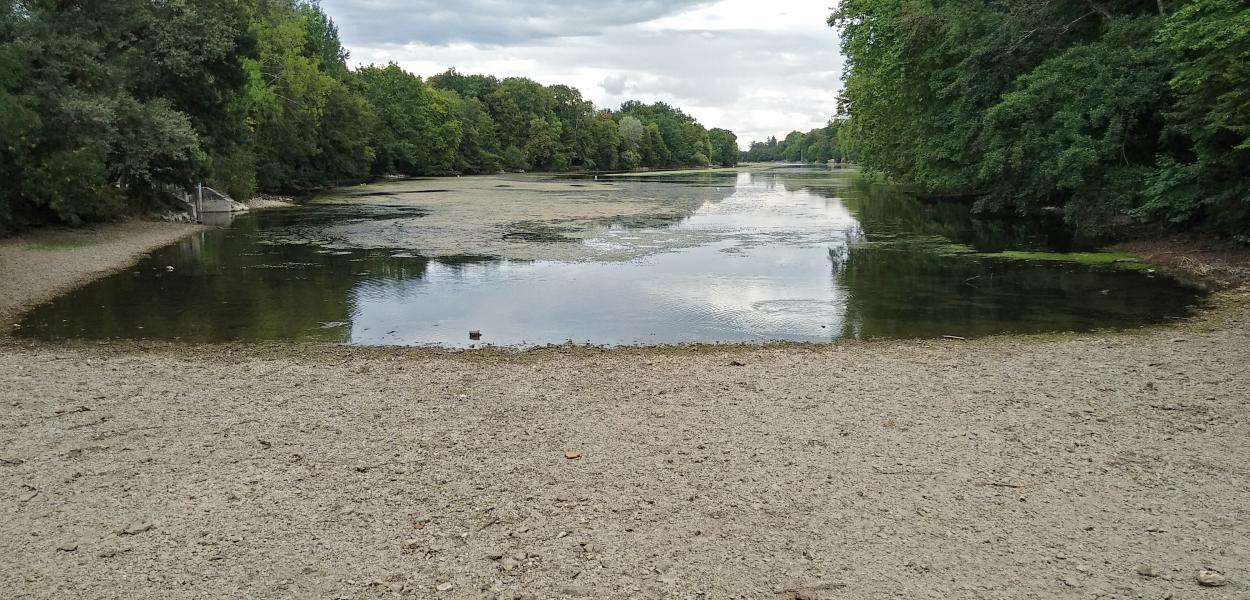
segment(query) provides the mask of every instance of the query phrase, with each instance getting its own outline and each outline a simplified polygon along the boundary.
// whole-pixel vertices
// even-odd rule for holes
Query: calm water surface
[[[794,171],[684,176],[619,184],[678,195],[709,186],[724,192],[683,218],[619,220],[593,225],[592,236],[571,243],[654,247],[654,252],[627,262],[517,262],[484,256],[424,257],[400,250],[348,250],[289,244],[290,232],[349,220],[383,222],[422,214],[413,206],[313,206],[257,213],[237,219],[229,229],[208,231],[155,253],[132,269],[91,284],[32,312],[21,325],[21,335],[49,338],[156,338],[219,341],[320,339],[366,345],[536,345],[567,342],[607,344],[710,342],[827,341],[838,338],[977,336],[997,333],[1062,331],[1146,324],[1186,316],[1201,296],[1171,279],[1141,271],[1065,263],[1015,261],[951,254],[954,243],[986,253],[1007,250],[1087,250],[1086,244],[1052,224],[973,219],[964,206],[928,203],[867,186],[853,173]],[[481,343],[468,340],[470,329],[484,332]]]

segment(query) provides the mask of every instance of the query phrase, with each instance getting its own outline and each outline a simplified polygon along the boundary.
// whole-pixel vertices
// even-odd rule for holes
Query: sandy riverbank
[[[975,341],[852,343],[807,347],[586,350],[467,354],[307,345],[52,344],[0,339],[0,587],[17,598],[924,598],[1239,598],[1250,593],[1250,294],[1233,291],[1217,295],[1213,309],[1178,325],[1120,333],[993,338]],[[29,259],[6,298],[40,298],[91,274],[86,263],[57,267],[77,256],[104,271],[125,266],[125,258],[186,233],[161,223],[91,245],[2,251]],[[1224,588],[1201,588],[1194,577],[1202,567],[1221,571],[1233,581]]]
[[[1250,591],[1250,403],[1250,321],[1245,293],[1225,295],[1218,309],[1183,325],[1139,333],[947,342],[853,343],[814,348],[576,351],[467,355],[312,346],[65,345],[0,343],[0,507],[0,587],[22,598],[367,598],[410,597],[796,598],[1241,598]],[[1233,578],[1225,589],[1200,589],[1193,574],[1209,566]],[[1142,563],[1159,576],[1138,575]]]

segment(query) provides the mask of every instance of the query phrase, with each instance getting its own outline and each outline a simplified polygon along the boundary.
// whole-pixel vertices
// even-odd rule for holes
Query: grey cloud
[[[500,0],[463,0],[456,2],[433,0],[323,0],[322,5],[339,23],[342,37],[348,45],[417,42],[432,45],[467,43],[482,45],[505,45],[562,38],[597,35],[610,27],[634,25],[711,3],[711,0],[530,0],[523,2]]]
[[[396,0],[322,0],[327,11],[339,23],[357,62],[397,61],[422,75],[432,75],[455,65],[461,72],[530,77],[544,83],[574,85],[601,108],[617,108],[623,100],[665,101],[699,118],[707,126],[735,130],[742,142],[819,126],[834,115],[842,61],[835,32],[824,26],[825,0],[800,0],[807,12],[794,26],[755,29],[675,30],[640,23],[713,2],[694,1],[648,2],[547,0],[523,5],[485,0],[470,0],[451,8],[432,2],[403,3]],[[723,0],[711,10],[720,11],[734,0]],[[449,40],[471,40],[452,46]]]
[[[626,90],[628,82],[628,77],[621,75],[607,77],[599,83],[600,86],[608,96],[623,96]]]

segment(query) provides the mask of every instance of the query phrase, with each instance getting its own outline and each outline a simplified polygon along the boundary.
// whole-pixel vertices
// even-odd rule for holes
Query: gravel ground
[[[1170,328],[1100,335],[991,338],[969,342],[850,343],[815,347],[553,350],[514,354],[301,346],[0,343],[0,587],[16,598],[1067,598],[1248,598],[1250,590],[1250,293],[1222,293],[1210,313]],[[1195,574],[1208,567],[1232,580],[1225,587],[1202,588]]]
[[[8,324],[22,310],[55,297],[99,276],[124,268],[149,251],[172,243],[200,229],[197,225],[135,220],[128,222],[81,229],[48,229],[15,238],[0,239],[0,324]]]

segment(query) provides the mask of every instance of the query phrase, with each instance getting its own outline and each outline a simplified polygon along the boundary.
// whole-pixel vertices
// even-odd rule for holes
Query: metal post
[[[202,217],[203,197],[203,186],[201,182],[197,184],[197,194],[194,219],[198,223],[203,223]]]

